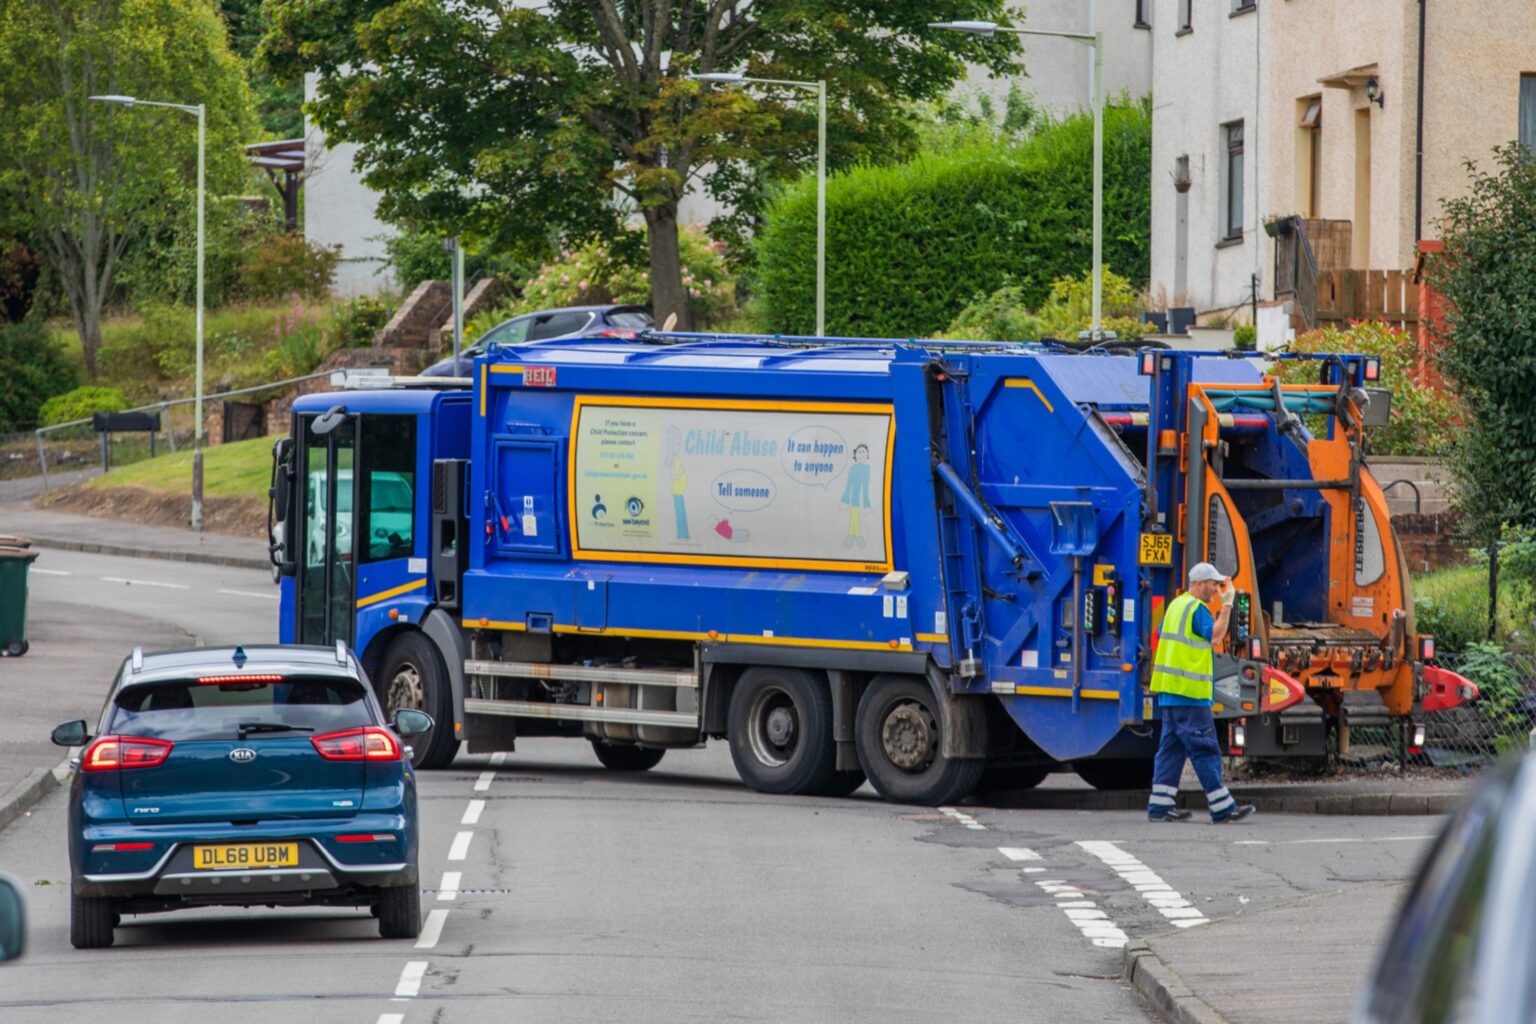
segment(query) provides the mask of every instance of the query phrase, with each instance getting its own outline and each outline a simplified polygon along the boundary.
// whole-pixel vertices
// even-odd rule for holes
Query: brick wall
[[[379,332],[375,340],[379,346],[425,349],[432,343],[432,331],[439,326],[445,309],[451,314],[451,289],[446,281],[423,281],[409,296],[386,326]]]
[[[1464,563],[1469,556],[1469,546],[1461,531],[1461,516],[1447,512],[1420,515],[1406,514],[1392,516],[1392,522],[1410,572],[1416,574]]]
[[[504,289],[498,278],[488,277],[477,282],[465,296],[463,318],[466,323],[481,313],[494,307],[503,295]],[[448,316],[431,334],[430,343],[432,351],[451,355],[453,324],[450,292]]]

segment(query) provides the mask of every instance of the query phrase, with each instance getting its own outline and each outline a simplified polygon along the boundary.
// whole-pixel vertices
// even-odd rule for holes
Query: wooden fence
[[[1317,319],[1319,326],[1343,327],[1348,320],[1380,319],[1417,336],[1419,320],[1419,284],[1415,281],[1411,270],[1374,270],[1336,269],[1319,271],[1317,281]]]

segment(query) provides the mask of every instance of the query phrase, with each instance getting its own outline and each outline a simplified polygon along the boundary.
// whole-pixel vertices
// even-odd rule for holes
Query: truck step
[[[531,662],[469,660],[465,662],[464,670],[467,675],[485,675],[509,678],[608,683],[679,688],[698,688],[697,674],[690,670],[636,669],[609,666],[601,667]]]
[[[594,707],[587,705],[465,698],[464,709],[466,713],[492,715],[640,725],[665,726],[696,729],[699,723],[697,714],[690,712]]]

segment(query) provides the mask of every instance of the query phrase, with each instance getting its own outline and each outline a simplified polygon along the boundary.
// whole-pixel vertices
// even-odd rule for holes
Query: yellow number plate
[[[299,862],[298,843],[257,843],[208,846],[193,846],[194,868],[202,870],[236,870],[265,869],[297,866]]]
[[[1140,533],[1139,564],[1144,565],[1170,566],[1172,562],[1172,550],[1173,538],[1171,534],[1161,533]]]

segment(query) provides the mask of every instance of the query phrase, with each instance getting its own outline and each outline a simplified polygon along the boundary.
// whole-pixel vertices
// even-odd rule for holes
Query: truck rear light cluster
[[[334,732],[312,737],[310,741],[322,758],[332,761],[397,761],[401,759],[401,748],[394,735],[387,730],[376,726],[368,726]]]
[[[1429,661],[1434,659],[1436,652],[1436,641],[1434,636],[1428,635],[1421,635],[1418,640],[1418,653],[1420,661]]]
[[[1412,734],[1411,741],[1408,747],[1408,754],[1413,755],[1422,754],[1426,736],[1426,730],[1424,725],[1420,724],[1414,724]]]
[[[82,754],[81,770],[87,772],[156,767],[168,758],[173,746],[172,742],[158,739],[103,736],[91,743]]]
[[[1249,638],[1249,651],[1250,659],[1256,661],[1263,660],[1263,648],[1262,639],[1256,635]]]
[[[1232,725],[1230,737],[1229,750],[1229,756],[1241,756],[1245,753],[1246,745],[1246,731],[1244,722],[1240,720]]]

